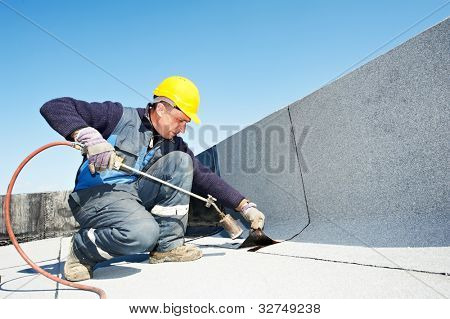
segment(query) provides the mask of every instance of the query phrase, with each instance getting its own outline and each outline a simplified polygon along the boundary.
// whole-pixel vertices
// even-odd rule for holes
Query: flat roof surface
[[[286,242],[268,247],[252,253],[246,249],[236,249],[234,244],[239,242],[217,235],[190,241],[202,249],[204,257],[194,262],[178,263],[147,264],[148,254],[142,254],[119,258],[98,265],[94,272],[94,279],[82,282],[105,290],[108,298],[152,298],[156,299],[173,298],[243,298],[247,299],[260,298],[448,298],[450,294],[450,277],[445,275],[375,266],[347,263],[336,260],[323,260],[295,255],[291,256],[285,251],[307,252],[308,248],[304,243]],[[5,299],[13,298],[72,299],[95,299],[99,297],[94,293],[75,289],[58,284],[37,273],[19,256],[14,247],[10,246],[0,247],[0,298]],[[71,238],[60,237],[21,244],[24,250],[37,264],[56,276],[61,277]],[[318,246],[314,249],[333,249],[330,245]],[[333,247],[339,250],[343,247]]]

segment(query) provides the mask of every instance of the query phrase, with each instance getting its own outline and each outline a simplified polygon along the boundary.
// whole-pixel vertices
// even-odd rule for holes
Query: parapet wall
[[[78,226],[72,215],[69,207],[67,201],[70,191],[60,191],[58,192],[22,194],[13,195],[11,203],[11,217],[12,227],[18,240],[23,241],[27,241],[39,239],[49,238],[72,233]],[[0,200],[2,209],[2,213],[0,217],[0,244],[9,244],[9,239],[4,221],[3,210],[4,196],[0,196]]]

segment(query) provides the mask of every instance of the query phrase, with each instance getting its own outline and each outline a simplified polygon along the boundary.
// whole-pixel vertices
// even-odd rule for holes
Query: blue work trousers
[[[92,265],[115,257],[155,250],[160,251],[168,251],[184,244],[184,236],[186,229],[188,216],[189,196],[170,187],[144,177],[130,184],[103,184],[74,192],[69,196],[69,205],[76,220],[80,225],[80,229],[73,237],[73,246],[76,256],[84,263]],[[174,151],[160,158],[145,172],[189,191],[191,190],[193,174],[192,160],[188,154],[178,151]]]

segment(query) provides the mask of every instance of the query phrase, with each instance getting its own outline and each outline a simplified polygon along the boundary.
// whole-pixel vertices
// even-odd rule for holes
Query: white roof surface
[[[386,268],[382,266],[368,266],[331,260],[327,261],[308,257],[288,256],[285,250],[306,251],[316,249],[333,250],[329,245],[316,245],[312,247],[304,243],[287,242],[271,246],[256,252],[250,252],[246,249],[234,249],[231,240],[215,236],[198,239],[191,242],[198,245],[203,251],[204,257],[194,262],[178,263],[148,264],[146,254],[129,256],[125,258],[111,260],[96,267],[93,279],[82,283],[105,289],[108,298],[153,298],[157,299],[172,298],[340,298],[450,298],[450,276]],[[0,247],[0,298],[85,299],[99,297],[94,293],[75,289],[58,284],[37,273],[19,256],[14,247],[9,246]],[[21,245],[32,260],[51,273],[60,277],[68,251],[70,238],[62,237],[25,243]],[[334,247],[338,250],[343,247]]]

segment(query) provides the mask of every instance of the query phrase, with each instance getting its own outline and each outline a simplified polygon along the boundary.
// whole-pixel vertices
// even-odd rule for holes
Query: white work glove
[[[252,229],[263,229],[264,225],[265,217],[263,213],[256,208],[256,204],[251,202],[248,203],[242,207],[241,213],[246,220],[250,223]]]
[[[80,130],[75,137],[74,140],[84,145],[84,149],[87,155],[89,162],[89,169],[91,174],[95,174],[96,170],[98,173],[107,169],[112,169],[114,163],[116,158],[115,150],[113,146],[105,140],[99,132],[95,128],[87,127]]]

